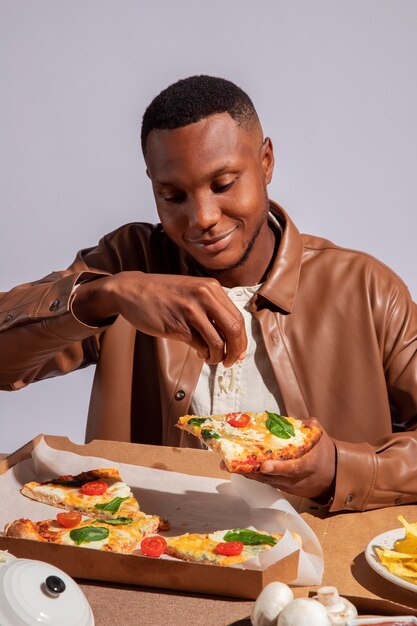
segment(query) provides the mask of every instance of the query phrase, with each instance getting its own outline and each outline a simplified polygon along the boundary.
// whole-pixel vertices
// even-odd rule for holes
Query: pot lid
[[[94,618],[89,604],[83,592],[73,579],[60,569],[45,562],[27,559],[12,560],[0,567],[0,624],[6,626],[38,626],[45,624],[52,626],[94,626]]]

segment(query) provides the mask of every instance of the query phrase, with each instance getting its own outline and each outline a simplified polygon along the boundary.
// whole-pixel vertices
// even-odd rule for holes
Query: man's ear
[[[269,184],[271,182],[274,168],[274,155],[272,142],[270,138],[266,137],[263,142],[261,149],[261,161],[265,179],[265,184]]]

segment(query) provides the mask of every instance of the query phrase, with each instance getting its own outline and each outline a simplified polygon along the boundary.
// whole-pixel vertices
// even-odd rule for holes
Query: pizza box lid
[[[71,577],[124,584],[157,587],[173,590],[255,599],[266,584],[275,580],[289,583],[297,577],[299,552],[295,552],[261,571],[218,566],[174,560],[152,559],[136,555],[124,555],[83,548],[82,559],[78,547],[39,543],[35,541],[0,536],[0,549],[7,550],[14,556],[44,561],[61,569]],[[65,437],[46,435],[39,435],[0,463],[0,474],[29,458],[35,446],[43,438],[50,447],[84,456],[96,456],[117,462],[184,473],[225,479],[225,473],[219,469],[219,459],[214,453],[202,450],[153,446],[148,445],[96,440],[85,445],[75,444]],[[12,511],[10,519],[14,519]]]

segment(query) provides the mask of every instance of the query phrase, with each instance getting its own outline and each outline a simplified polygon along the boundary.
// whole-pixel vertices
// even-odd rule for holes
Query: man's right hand
[[[247,339],[242,315],[224,292],[219,282],[212,278],[172,275],[150,274],[134,271],[128,271],[84,283],[78,286],[73,304],[74,313],[80,321],[90,325],[97,325],[114,316],[121,315],[141,332],[157,337],[164,337],[182,341],[196,349],[200,357],[210,364],[223,362],[227,368],[239,359],[244,357],[247,346]]]

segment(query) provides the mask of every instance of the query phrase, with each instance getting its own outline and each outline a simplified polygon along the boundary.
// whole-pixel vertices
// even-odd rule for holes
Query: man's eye
[[[184,201],[185,197],[185,195],[181,194],[177,194],[179,195],[175,195],[163,196],[164,201],[171,203],[179,204],[180,203]]]
[[[212,189],[213,193],[223,193],[227,191],[232,187],[235,182],[234,180],[230,182],[222,185],[217,184],[212,186]]]

